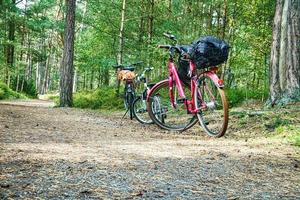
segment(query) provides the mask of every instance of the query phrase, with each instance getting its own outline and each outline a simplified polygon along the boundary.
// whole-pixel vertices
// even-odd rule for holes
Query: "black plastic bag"
[[[212,36],[205,36],[207,37],[202,37],[198,39],[193,42],[193,52],[192,59],[196,64],[199,69],[218,65],[225,62],[228,58],[229,50],[230,46],[224,41],[219,39]]]

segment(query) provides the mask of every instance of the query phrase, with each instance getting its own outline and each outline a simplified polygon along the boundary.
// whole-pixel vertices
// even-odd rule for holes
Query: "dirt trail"
[[[164,131],[154,125],[144,126],[135,121],[127,119],[121,119],[122,113],[114,113],[110,114],[76,109],[54,108],[52,102],[35,100],[36,101],[0,102],[0,199],[12,198],[16,199],[29,198],[90,199],[118,199],[131,198],[154,199],[158,198],[167,199],[295,199],[300,199],[299,148],[293,147],[275,139],[239,137],[230,128],[225,138],[217,139],[211,139],[205,136],[199,127],[195,127],[183,134]]]

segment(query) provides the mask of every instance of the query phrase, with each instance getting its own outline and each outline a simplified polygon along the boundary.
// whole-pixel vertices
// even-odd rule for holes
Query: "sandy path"
[[[154,125],[148,126],[142,126],[138,122],[127,119],[121,120],[121,114],[115,113],[111,114],[75,109],[52,108],[52,102],[35,100],[36,101],[0,102],[0,198],[51,198],[76,199],[80,198],[97,199],[101,198],[108,199],[140,198],[153,199],[157,198],[170,199],[264,199],[300,199],[299,149],[274,139],[256,138],[249,139],[232,137],[229,131],[226,137],[219,139],[209,139],[196,127],[183,134],[167,132],[160,129]]]

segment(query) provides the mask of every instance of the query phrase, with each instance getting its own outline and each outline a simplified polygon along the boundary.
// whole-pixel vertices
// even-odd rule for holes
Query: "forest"
[[[73,92],[93,91],[97,88],[112,91],[116,84],[115,70],[111,67],[117,63],[131,63],[139,61],[145,62],[136,70],[141,71],[146,66],[151,66],[155,68],[150,78],[153,83],[166,77],[167,73],[166,64],[167,54],[156,47],[160,44],[171,43],[163,37],[163,32],[170,32],[177,36],[180,44],[189,44],[200,36],[212,35],[227,41],[231,46],[229,58],[219,71],[221,78],[225,80],[227,90],[227,94],[231,104],[235,105],[249,99],[256,99],[265,103],[269,96],[269,82],[272,36],[273,24],[276,4],[275,0],[208,0],[204,1],[194,0],[118,0],[102,1],[91,0],[87,1],[77,1],[76,10],[73,85]],[[1,0],[0,39],[0,80],[16,92],[21,92],[33,97],[38,94],[57,93],[59,89],[60,69],[63,55],[65,18],[65,5],[63,0],[41,0],[37,1],[25,0],[21,1],[9,0]]]
[[[300,163],[300,0],[0,0],[0,199],[224,199],[299,199]],[[198,39],[206,36],[215,36],[214,40],[226,45],[209,46],[216,52],[226,46],[226,59],[221,63],[202,68],[196,63]],[[180,73],[181,61],[188,63],[188,84],[176,74],[175,62]],[[131,71],[115,69],[133,63],[140,63],[135,66],[136,78]],[[193,45],[194,57],[190,56],[187,46],[166,46],[175,44],[175,35],[180,45]],[[122,72],[131,74],[131,78],[122,82]]]

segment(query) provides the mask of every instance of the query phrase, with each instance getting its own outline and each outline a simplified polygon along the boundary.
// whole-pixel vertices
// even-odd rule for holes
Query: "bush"
[[[5,99],[13,99],[26,98],[26,96],[22,94],[15,92],[12,90],[5,84],[1,82],[0,83],[0,100]]]
[[[299,130],[298,134],[291,137],[290,136],[290,141],[291,141],[293,145],[300,147],[300,132]]]
[[[246,88],[226,88],[225,90],[227,98],[229,102],[230,107],[238,106],[239,105],[245,101],[252,100],[259,100],[263,98],[261,97],[267,97],[268,93],[268,91],[260,90],[250,90]]]
[[[0,89],[0,100],[5,98],[5,93],[3,89],[1,87]]]
[[[25,81],[24,83],[23,92],[27,95],[33,98],[36,98],[37,97],[37,93],[35,85],[34,80],[30,79],[32,80]]]
[[[118,110],[123,108],[123,100],[120,98],[116,97],[115,92],[115,88],[109,87],[103,87],[97,89],[93,91],[82,91],[75,94],[73,104],[74,102],[74,107],[83,108],[99,109],[110,110]]]
[[[276,128],[275,131],[273,135],[275,137],[287,138],[288,141],[293,145],[300,147],[300,127],[294,126],[296,125],[292,125],[284,124],[286,125],[281,125]]]

